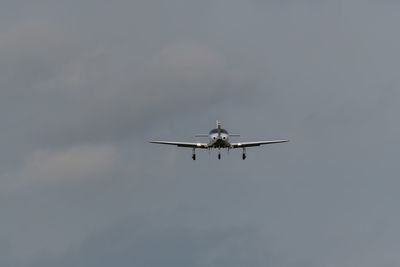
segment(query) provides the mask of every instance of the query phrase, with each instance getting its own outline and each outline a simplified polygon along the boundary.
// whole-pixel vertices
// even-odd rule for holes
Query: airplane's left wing
[[[270,141],[261,141],[249,142],[245,142],[233,143],[231,144],[233,148],[251,147],[256,146],[264,145],[269,144],[280,143],[287,142],[290,140],[274,140]]]
[[[208,146],[207,143],[197,143],[183,142],[179,142],[161,141],[148,141],[151,143],[160,144],[171,145],[175,145],[179,147],[184,147],[197,148],[201,148],[205,149],[209,147]]]

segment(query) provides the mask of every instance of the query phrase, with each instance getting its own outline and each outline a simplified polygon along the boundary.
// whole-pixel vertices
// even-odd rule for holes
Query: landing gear
[[[243,148],[242,159],[245,160],[246,158],[246,151],[244,147]]]
[[[195,148],[193,148],[192,153],[192,159],[195,160],[196,160]]]
[[[221,157],[221,148],[219,148],[218,153],[218,158],[220,161]]]

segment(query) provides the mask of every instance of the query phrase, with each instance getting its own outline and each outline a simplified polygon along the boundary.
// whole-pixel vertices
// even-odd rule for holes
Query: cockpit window
[[[209,134],[213,134],[218,133],[218,130],[216,129],[212,129],[214,130],[211,130]],[[228,134],[228,133],[225,129],[221,129],[221,133]]]

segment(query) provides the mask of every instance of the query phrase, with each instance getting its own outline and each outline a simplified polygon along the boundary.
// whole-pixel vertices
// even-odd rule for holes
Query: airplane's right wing
[[[204,149],[208,148],[208,147],[207,143],[195,143],[183,142],[179,142],[161,141],[148,141],[151,143],[160,144],[171,145],[175,145],[179,147],[183,147],[200,148],[204,148]]]
[[[274,140],[270,141],[261,141],[249,142],[245,142],[233,143],[231,144],[233,148],[251,147],[256,146],[264,145],[269,144],[282,143],[290,141],[288,140]]]

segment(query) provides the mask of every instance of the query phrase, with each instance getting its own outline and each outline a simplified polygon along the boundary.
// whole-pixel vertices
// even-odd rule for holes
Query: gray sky
[[[238,1],[234,0],[192,1],[86,1],[3,1],[0,11],[0,222],[0,265],[8,267],[65,266],[308,266],[399,266],[400,232],[398,161],[400,127],[398,123],[400,87],[400,36],[398,32],[400,4],[395,1]],[[185,140],[192,142],[194,134],[207,133],[219,119],[228,131],[241,134],[240,140],[289,138],[291,143],[248,150],[248,160],[242,162],[240,151],[232,151],[219,162],[215,153],[198,152],[198,161],[191,161],[191,150],[147,144],[148,139]]]

